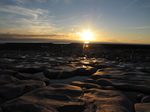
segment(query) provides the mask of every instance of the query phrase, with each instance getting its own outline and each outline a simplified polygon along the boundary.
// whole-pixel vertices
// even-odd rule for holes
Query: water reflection
[[[89,47],[89,42],[84,42],[83,47],[83,49]]]
[[[83,47],[83,54],[85,58],[90,57],[90,53],[91,54],[89,42],[84,42]]]

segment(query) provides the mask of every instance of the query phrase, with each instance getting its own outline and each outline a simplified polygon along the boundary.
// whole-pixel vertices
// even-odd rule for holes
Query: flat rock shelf
[[[64,56],[52,56],[48,53],[26,53],[21,53],[16,51],[14,54],[7,51],[3,51],[0,62],[0,112],[150,112],[150,62],[134,62],[114,60],[109,60],[105,58],[92,57]]]

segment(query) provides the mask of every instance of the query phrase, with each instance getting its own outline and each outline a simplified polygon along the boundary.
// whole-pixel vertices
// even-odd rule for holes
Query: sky
[[[83,42],[81,35],[84,31],[90,31],[93,37],[92,42],[126,43],[143,44],[150,44],[150,0],[0,0],[0,43],[13,42],[71,42]]]

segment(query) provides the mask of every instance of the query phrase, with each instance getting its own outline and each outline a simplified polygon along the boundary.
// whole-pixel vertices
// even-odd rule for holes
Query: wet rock
[[[75,76],[70,78],[64,79],[50,79],[49,81],[50,85],[51,85],[59,83],[68,84],[72,83],[72,82],[77,80],[82,82],[83,81],[84,81],[89,78],[85,76]]]
[[[87,89],[89,90],[85,91],[84,98],[83,96],[82,100],[87,102],[88,103],[92,102],[92,103],[96,105],[96,112],[102,112],[100,111],[111,112],[134,112],[133,105],[125,96],[118,91],[114,90],[105,90],[99,89],[93,88],[95,89]]]
[[[98,69],[110,67],[105,64],[95,64],[95,66],[94,67]]]
[[[96,69],[92,67],[86,66],[73,66],[75,67],[70,66],[66,65],[68,66],[60,66],[47,69],[46,68],[43,72],[46,77],[50,79],[65,79],[76,76],[89,76],[96,72]]]
[[[104,80],[101,79],[96,82],[96,83],[100,85],[111,86],[115,87],[116,89],[128,91],[134,91],[143,93],[148,94],[150,94],[150,89],[149,85],[144,85],[137,82],[136,83],[131,81],[132,82],[122,80],[108,79],[102,79]]]
[[[74,112],[83,112],[85,107],[82,105],[68,105],[61,107],[57,109],[57,112],[71,112],[69,111]]]
[[[112,68],[104,68],[106,69],[101,69],[99,70],[91,76],[89,77],[91,78],[95,80],[96,80],[95,83],[101,85],[108,86],[112,86],[116,88],[116,89],[128,91],[133,91],[142,93],[146,94],[150,94],[150,85],[148,75],[144,73],[138,72],[123,72],[122,69]]]
[[[57,112],[66,112],[71,110],[80,112],[93,112],[104,111],[108,112],[112,111],[117,112],[134,112],[133,104],[138,102],[149,102],[149,97],[143,96],[142,95],[137,98],[140,100],[136,101],[137,93],[144,93],[148,95],[150,94],[150,88],[149,65],[145,65],[145,66],[141,63],[135,63],[135,64],[124,62],[115,62],[102,59],[96,59],[72,57],[71,58],[57,57],[56,54],[48,53],[39,53],[35,54],[33,53],[29,56],[18,58],[17,59],[18,55],[15,51],[14,56],[10,53],[10,56],[4,59],[6,55],[2,58],[0,68],[7,69],[11,70],[0,70],[0,104],[1,102],[3,112]],[[75,81],[71,83],[73,85],[62,84],[50,85],[45,87],[48,83],[55,84],[52,82],[59,83],[64,83],[67,81],[65,79],[70,79],[71,76],[73,78],[79,76],[77,79],[81,78],[81,76],[86,76],[85,80],[89,75],[89,79],[83,82]],[[113,53],[109,52],[103,55],[110,55],[111,59],[116,58],[121,61],[122,59],[119,57],[111,54]],[[140,111],[140,108],[142,108],[141,112],[144,112],[147,104],[138,106],[136,111]],[[43,68],[45,76],[40,76],[33,74],[28,73],[37,73],[42,72]],[[124,58],[127,56],[122,56],[123,60],[127,60]],[[16,73],[17,70],[23,73]],[[57,80],[49,80],[48,78]],[[51,54],[55,57],[50,57]],[[65,80],[58,80],[56,79],[63,79]],[[123,90],[120,92],[118,91]]]
[[[0,95],[3,101],[7,101],[18,97],[22,95],[23,93],[23,87],[19,85],[20,86],[17,86],[13,84],[9,84],[9,85],[0,86]]]
[[[85,66],[81,67],[76,67],[76,69],[75,74],[81,76],[89,76],[96,72],[98,70],[96,68],[89,66]]]
[[[31,80],[23,80],[25,81],[20,81],[13,83],[8,84],[1,86],[0,87],[0,94],[3,101],[7,101],[18,97],[30,91],[34,90],[38,88],[44,87],[46,85],[45,83],[41,81]]]
[[[28,66],[26,67],[18,68],[18,71],[22,73],[31,73],[32,74],[37,73],[42,71],[42,70],[41,66]]]
[[[41,87],[44,87],[46,84],[45,85],[44,81],[32,80],[20,80],[15,77],[8,75],[0,75],[0,96],[3,101],[7,101],[18,97],[24,94],[25,93]]]
[[[104,111],[108,112],[110,111],[119,112],[134,112],[132,103],[123,95],[119,92],[115,90],[109,90],[95,89],[97,88],[85,90],[84,94],[83,91],[80,87],[66,84],[57,84],[55,85],[49,86],[38,89],[37,89],[18,98],[5,102],[2,106],[2,110],[5,112],[34,112],[32,111],[41,112],[56,112],[54,111],[61,112],[67,112],[71,111],[86,112]]]
[[[143,97],[141,101],[143,103],[150,103],[150,95],[146,95],[148,96]]]
[[[95,83],[95,80],[94,80],[90,78],[89,78],[83,82],[90,83]]]
[[[133,104],[138,103],[137,96],[139,93],[137,92],[125,91],[121,91],[121,93],[125,95]]]
[[[12,70],[6,70],[8,69],[4,70],[0,69],[0,74],[4,75],[8,75],[13,76],[17,74],[19,72]]]
[[[0,97],[0,104],[4,102]]]
[[[49,79],[44,76],[34,75],[36,74],[23,73],[19,73],[15,75],[15,77],[21,80],[37,80],[45,82],[47,86],[49,83]]]
[[[133,91],[140,92],[146,94],[150,94],[150,86],[145,84],[146,85],[138,83],[140,81],[134,82],[136,81],[131,82],[133,81],[129,82],[131,81],[125,81],[119,80],[121,81],[117,80],[110,80],[110,81],[113,85],[115,88],[122,90],[129,91]]]
[[[141,69],[142,72],[150,73],[150,67],[145,68]]]
[[[107,79],[99,79],[95,81],[95,83],[101,86],[113,86],[113,84]]]
[[[110,90],[117,90],[112,86],[104,86],[103,89]]]
[[[20,80],[12,76],[6,75],[0,75],[0,86],[12,83],[14,83],[19,81]]]
[[[46,83],[42,81],[32,80],[24,80],[19,83],[18,84],[23,86],[23,93],[26,93],[34,90],[38,88],[41,88],[46,86]]]
[[[0,107],[0,112],[2,112],[1,108]]]
[[[85,103],[85,108],[83,112],[96,112],[97,108],[97,106],[91,102],[92,103]]]
[[[61,112],[62,109],[65,109],[62,107],[66,106],[66,108],[69,108],[65,105],[79,105],[79,109],[81,104],[82,106],[83,104],[83,102],[77,100],[82,96],[83,96],[83,92],[81,88],[76,86],[64,84],[56,84],[58,85],[49,86],[38,89],[24,95],[20,97],[13,100],[7,102],[2,105],[2,109],[6,112],[34,112],[32,111],[41,112],[54,112],[58,110]]]
[[[141,102],[141,100],[147,95],[145,94],[138,94],[137,97],[137,101],[140,102]]]
[[[56,68],[45,69],[43,72],[46,77],[50,79],[64,79],[69,78],[75,76],[74,71],[75,69],[74,68],[66,67],[56,67],[58,68],[54,67]]]
[[[16,100],[12,100],[10,104],[8,103],[6,108],[2,107],[2,110],[5,112],[55,112],[53,111],[52,111],[41,106],[37,104],[28,102],[24,99],[14,99]]]
[[[91,76],[93,73],[95,73],[97,70],[96,68],[93,67],[88,67],[85,69],[85,73],[83,74],[84,76]],[[84,74],[85,74],[85,75]]]
[[[99,75],[101,74],[96,75],[98,74],[93,74],[93,75],[88,78],[90,78],[96,80],[102,78],[106,78],[106,76],[101,75],[103,74]]]
[[[56,84],[49,87],[55,88],[53,90],[54,93],[55,91],[57,97],[57,93],[58,95],[59,93],[63,95],[68,97],[69,99],[69,96],[72,100],[72,98],[75,99],[73,98],[78,98],[83,95],[83,92],[81,88],[76,86],[65,84]]]
[[[112,68],[112,72],[110,68],[108,69],[101,69],[99,70],[91,76],[89,77],[96,80],[97,79],[103,78],[110,79],[127,79],[130,77],[123,74],[124,72],[119,70],[113,69]],[[103,70],[105,71],[102,71]]]
[[[90,89],[91,88],[102,88],[102,87],[96,84],[88,83],[76,81],[73,81],[71,84],[71,85],[78,86],[82,88]]]
[[[134,107],[135,107],[135,112],[150,112],[150,103],[136,103]]]

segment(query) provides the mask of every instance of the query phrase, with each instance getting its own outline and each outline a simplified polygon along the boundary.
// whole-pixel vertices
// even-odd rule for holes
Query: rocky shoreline
[[[52,52],[43,52],[29,51],[1,50],[0,71],[0,112],[62,112],[150,112],[150,66],[148,53],[140,55],[147,57],[147,61],[120,61],[125,59],[118,60],[123,57],[120,57],[115,60],[110,60],[111,54],[107,53],[107,60],[105,57],[101,58],[97,57],[89,57],[67,56],[56,56],[52,55]],[[112,52],[112,56],[123,54],[113,54],[118,51]]]

